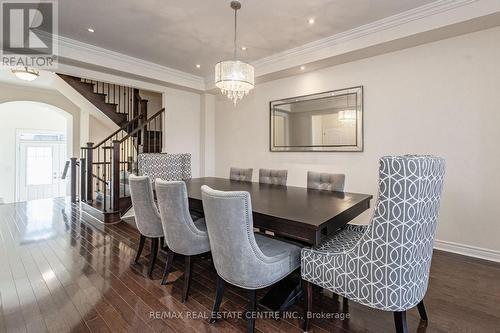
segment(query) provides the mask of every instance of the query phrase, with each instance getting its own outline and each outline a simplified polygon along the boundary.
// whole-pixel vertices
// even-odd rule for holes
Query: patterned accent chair
[[[192,257],[210,251],[210,245],[205,220],[202,218],[193,221],[189,211],[189,206],[186,185],[183,181],[164,181],[156,178],[155,185],[159,209],[167,246],[167,258],[161,285],[166,285],[170,270],[173,264],[174,255],[179,254],[183,255],[185,259],[184,286],[181,303],[183,303],[187,300],[191,278],[192,262]]]
[[[230,170],[230,180],[235,180],[240,181],[251,182],[252,180],[253,169],[251,168],[239,168],[231,167]]]
[[[138,248],[134,263],[138,263],[141,254],[147,237],[151,239],[151,253],[148,272],[148,276],[152,278],[152,274],[157,256],[158,250],[159,242],[164,236],[161,220],[158,210],[154,200],[152,186],[150,179],[146,176],[139,176],[129,175],[129,181],[131,200],[134,208],[136,225],[140,233],[140,239]]]
[[[308,329],[312,300],[312,283],[358,303],[377,309],[393,312],[397,332],[407,332],[406,311],[417,305],[422,320],[427,320],[423,299],[427,289],[436,227],[445,171],[445,162],[441,157],[405,155],[384,157],[380,159],[379,180],[379,195],[371,223],[367,226],[348,225],[316,248],[301,249],[301,270],[306,296],[306,311],[304,331]]]
[[[330,191],[338,191],[343,192],[344,190],[345,178],[345,174],[340,174],[322,173],[318,172],[308,171],[307,176],[307,187],[311,189],[325,190]]]
[[[169,181],[178,180],[187,180],[191,178],[191,155],[187,153],[178,154],[164,153],[144,153],[138,155],[138,167],[139,175],[144,176],[149,176],[149,177],[153,183],[156,178]]]
[[[211,322],[215,321],[222,299],[225,282],[247,290],[249,294],[248,311],[253,315],[247,315],[247,332],[253,332],[254,328],[256,301],[256,290],[265,288],[281,280],[297,269],[300,265],[300,247],[274,238],[254,233],[252,209],[250,194],[244,191],[225,192],[212,189],[205,185],[201,187],[203,204],[214,265],[218,276],[217,281],[216,293]]]
[[[286,170],[264,169],[259,169],[259,183],[269,184],[280,185],[286,185],[287,183],[287,175],[288,171]]]

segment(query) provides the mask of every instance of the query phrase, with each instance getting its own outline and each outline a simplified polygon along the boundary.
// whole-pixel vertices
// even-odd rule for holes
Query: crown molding
[[[193,75],[179,70],[164,66],[141,59],[103,48],[82,42],[62,36],[55,36],[57,40],[60,58],[67,58],[75,61],[103,67],[122,72],[129,73],[139,76],[160,81],[177,86],[180,86],[204,92],[205,88],[204,77]]]
[[[321,67],[328,67],[328,65],[318,65],[322,61],[385,43],[411,37],[424,32],[431,32],[447,26],[484,16],[500,11],[500,3],[496,0],[440,0],[391,16],[318,40],[259,59],[251,62],[255,69],[256,78],[264,78],[264,81],[292,75],[303,74],[303,71],[296,70],[298,66],[305,65],[309,68],[305,71],[315,70]],[[212,75],[205,77],[206,90],[211,90],[215,88]]]
[[[304,73],[292,70],[297,66],[310,64],[394,40],[441,28],[455,23],[472,19],[500,11],[500,2],[496,0],[440,0],[388,17],[318,40],[250,62],[255,68],[256,77],[270,77],[286,71],[286,76]],[[59,54],[62,65],[66,59],[92,66],[97,66],[121,73],[128,73],[137,78],[164,83],[168,86],[181,87],[198,92],[211,91],[214,87],[212,74],[205,77],[198,76],[103,48],[61,36],[56,36],[58,43]],[[310,66],[314,70],[318,67]]]
[[[444,12],[479,1],[480,0],[443,0],[434,2],[391,16],[363,25],[347,31],[343,32],[290,49],[257,60],[251,63],[257,68],[272,63],[278,62],[283,58],[287,58],[295,56],[304,56],[316,51],[327,49],[342,43],[392,28],[406,24],[410,22]]]

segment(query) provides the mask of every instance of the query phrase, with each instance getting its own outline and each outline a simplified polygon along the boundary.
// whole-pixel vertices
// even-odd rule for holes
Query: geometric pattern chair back
[[[337,291],[348,298],[365,305],[388,311],[405,311],[417,305],[423,298],[427,289],[436,227],[445,171],[445,163],[442,158],[430,156],[404,155],[406,156],[388,156],[380,158],[379,177],[379,194],[372,220],[366,231],[356,245],[340,255],[332,254],[326,257],[314,251],[303,251],[302,265],[311,265],[310,269],[303,267],[303,274],[307,280],[324,286],[329,289]],[[313,267],[319,264],[326,264],[335,273],[328,271],[316,274]]]
[[[188,153],[177,154],[163,153],[144,153],[138,155],[138,165],[139,175],[144,176],[149,176],[152,182],[157,178],[168,181],[181,180],[187,180],[191,178],[191,155]]]

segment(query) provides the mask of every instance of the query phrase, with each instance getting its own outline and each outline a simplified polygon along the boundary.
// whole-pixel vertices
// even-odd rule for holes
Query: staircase
[[[138,89],[61,74],[57,75],[95,106],[105,115],[120,127],[97,144],[88,142],[86,147],[81,148],[80,161],[76,164],[80,167],[79,180],[73,179],[72,189],[79,186],[79,197],[82,210],[104,223],[112,223],[119,222],[123,213],[130,209],[131,203],[128,182],[128,174],[137,172],[137,156],[141,153],[154,153],[162,151],[163,125],[163,119],[164,109],[159,110],[148,118],[147,100],[141,99]]]

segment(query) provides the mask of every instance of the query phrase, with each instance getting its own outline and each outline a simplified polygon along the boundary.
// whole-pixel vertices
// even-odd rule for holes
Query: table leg
[[[282,280],[273,285],[270,289],[259,301],[258,306],[266,310],[276,312],[284,312],[300,298],[303,292],[300,271],[299,269],[293,272]]]

